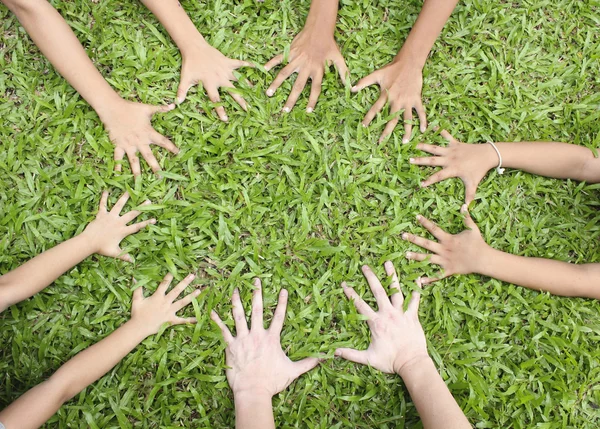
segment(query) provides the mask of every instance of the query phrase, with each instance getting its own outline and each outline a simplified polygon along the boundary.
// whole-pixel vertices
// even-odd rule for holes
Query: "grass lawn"
[[[367,347],[368,329],[338,286],[345,279],[373,303],[359,266],[367,262],[383,277],[383,261],[394,260],[407,291],[415,278],[438,268],[405,260],[404,251],[417,249],[400,239],[401,232],[425,233],[415,222],[415,214],[423,213],[454,233],[463,229],[459,209],[465,194],[458,178],[421,191],[417,183],[433,171],[409,165],[416,142],[443,142],[432,130],[421,136],[416,126],[411,143],[403,146],[400,127],[385,144],[377,144],[387,113],[365,130],[359,123],[379,94],[377,86],[353,95],[330,71],[314,114],[306,114],[307,88],[292,113],[280,113],[293,81],[287,81],[271,100],[263,94],[276,74],[242,68],[254,87],[240,86],[252,109],[246,114],[227,96],[223,97],[231,122],[218,121],[206,96],[196,89],[178,109],[156,117],[154,124],[183,150],[177,157],[155,148],[166,177],[155,178],[145,169],[142,179],[113,173],[112,146],[97,116],[38,51],[9,11],[0,5],[0,268],[3,273],[81,231],[94,217],[102,189],[111,190],[111,203],[126,189],[133,195],[129,208],[149,197],[157,224],[125,240],[123,244],[136,259],[135,265],[102,257],[89,258],[38,295],[0,314],[0,409],[43,380],[75,354],[113,331],[129,317],[133,276],[152,291],[168,270],[179,280],[192,270],[208,288],[191,310],[200,322],[194,327],[176,327],[146,340],[103,378],[70,401],[45,426],[49,428],[222,428],[234,426],[233,401],[224,373],[224,343],[208,312],[214,307],[231,322],[229,296],[238,285],[247,304],[250,300],[252,276],[262,277],[267,310],[272,310],[280,287],[290,289],[290,302],[281,342],[293,360],[325,352],[331,358],[273,399],[278,427],[342,428],[419,428],[419,417],[399,378],[332,358],[335,346]],[[461,1],[437,42],[424,71],[424,100],[430,120],[467,142],[535,140],[565,141],[593,148],[600,147],[600,4],[599,0],[501,1]],[[425,291],[419,312],[436,365],[471,422],[480,428],[597,428],[600,424],[600,302],[554,297],[472,274],[440,281]],[[600,262],[600,186],[548,179],[510,170],[501,177],[492,171],[481,185],[471,212],[487,242],[499,249],[522,255],[549,257],[574,263]],[[127,99],[153,103],[172,102],[179,82],[180,54],[158,22],[139,2],[101,1],[53,1],[74,29],[103,75]],[[228,56],[262,64],[287,47],[304,23],[310,1],[186,1],[181,2],[210,43]],[[354,81],[391,61],[421,10],[421,0],[341,1],[336,37]]]

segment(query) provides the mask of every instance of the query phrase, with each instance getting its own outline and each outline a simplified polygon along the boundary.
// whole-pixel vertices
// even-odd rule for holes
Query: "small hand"
[[[490,144],[468,144],[462,143],[453,138],[446,130],[442,130],[441,134],[449,143],[447,147],[419,143],[416,148],[436,156],[431,157],[411,158],[409,163],[424,166],[439,166],[443,168],[421,183],[421,187],[426,187],[449,178],[457,177],[461,179],[465,186],[465,201],[468,206],[474,199],[478,185],[489,170],[495,166],[494,162],[497,162],[496,153]]]
[[[285,80],[294,73],[299,73],[283,110],[285,112],[291,111],[310,77],[313,82],[306,110],[309,114],[314,110],[321,91],[322,81],[326,66],[328,67],[333,63],[337,69],[343,84],[347,82],[348,70],[343,57],[333,37],[329,37],[310,27],[302,30],[294,39],[291,46],[289,56],[289,62],[278,74],[266,92],[270,98]],[[283,62],[283,54],[278,54],[265,65],[265,70],[270,70]]]
[[[180,300],[176,301],[181,294],[194,279],[194,275],[190,274],[180,282],[168,293],[166,293],[173,279],[172,274],[167,274],[162,281],[153,295],[144,299],[143,290],[141,286],[134,290],[133,295],[132,312],[132,316],[131,320],[139,325],[146,330],[148,335],[156,334],[165,323],[172,325],[197,323],[195,318],[185,318],[179,317],[176,313],[191,303],[201,293],[201,289],[196,289]]]
[[[129,254],[123,254],[119,245],[124,238],[139,231],[148,225],[157,223],[155,218],[127,226],[127,224],[135,219],[141,212],[136,210],[130,211],[121,216],[120,213],[128,200],[130,195],[126,192],[122,195],[111,211],[107,211],[107,206],[108,192],[104,191],[102,195],[98,213],[95,220],[87,226],[82,234],[86,236],[88,240],[92,244],[94,252],[104,256],[115,257],[128,262],[134,262]],[[150,204],[149,199],[141,205],[146,205]]]
[[[263,325],[263,310],[261,282],[257,277],[254,282],[255,289],[253,293],[252,306],[251,329],[248,328],[238,289],[234,291],[232,299],[234,317],[237,337],[233,337],[230,331],[215,311],[211,311],[211,318],[220,328],[227,346],[226,351],[227,378],[234,395],[251,393],[256,394],[265,394],[271,397],[287,388],[296,378],[315,367],[320,361],[315,358],[306,358],[300,361],[292,362],[281,349],[280,336],[286,312],[288,294],[286,289],[281,290],[277,307],[269,329],[265,329]]]
[[[403,309],[404,300],[393,264],[387,260],[385,267],[387,275],[392,277],[391,287],[395,290],[390,299],[376,276],[368,266],[363,266],[363,272],[376,299],[378,307],[377,313],[350,287],[345,282],[341,284],[347,297],[353,301],[358,312],[367,318],[367,322],[371,331],[371,343],[367,350],[362,351],[346,348],[337,348],[335,355],[354,362],[371,366],[385,373],[400,373],[405,366],[417,360],[429,358],[427,350],[426,339],[418,317],[418,310],[421,293],[413,292],[406,313]]]
[[[367,113],[362,123],[364,127],[368,126],[376,115],[389,101],[390,105],[390,113],[395,114],[403,109],[403,115],[405,132],[402,142],[407,144],[410,140],[412,129],[411,121],[413,117],[412,110],[415,109],[419,118],[421,132],[425,132],[427,125],[426,113],[421,100],[421,96],[423,81],[421,68],[398,56],[393,62],[374,72],[358,81],[356,85],[352,87],[352,92],[357,92],[368,86],[375,84],[380,85],[381,93],[379,98]],[[400,119],[398,115],[388,122],[379,140],[380,144],[393,131]]]
[[[238,80],[233,71],[241,67],[254,67],[254,65],[246,61],[236,60],[224,56],[220,51],[205,43],[202,46],[190,51],[185,52],[183,56],[180,84],[177,93],[177,102],[182,103],[185,99],[190,88],[201,82],[211,102],[216,103],[220,103],[219,88],[234,88],[233,83]],[[231,97],[246,111],[248,107],[246,102],[242,96],[234,92],[230,92]],[[223,106],[218,106],[215,109],[221,121],[228,121],[228,117]]]
[[[477,271],[479,260],[484,251],[488,247],[482,237],[479,229],[470,216],[466,205],[462,205],[461,212],[464,216],[465,224],[468,229],[456,235],[452,235],[442,230],[438,225],[422,216],[417,216],[418,221],[440,242],[436,242],[408,233],[404,233],[401,238],[434,253],[432,254],[407,252],[406,256],[408,260],[424,261],[429,258],[432,263],[440,266],[443,270],[432,278],[422,278],[422,284],[428,284],[455,274],[469,274]]]
[[[115,146],[114,157],[115,161],[121,161],[127,154],[133,175],[138,177],[141,173],[139,159],[136,153],[140,153],[155,173],[161,169],[150,148],[150,144],[155,144],[164,148],[175,154],[179,152],[178,148],[168,139],[152,128],[151,119],[154,114],[167,112],[175,108],[173,104],[166,106],[157,106],[131,102],[124,100],[115,106],[111,111],[101,118],[109,134],[109,138]],[[121,171],[121,164],[118,162],[115,166],[115,171]]]

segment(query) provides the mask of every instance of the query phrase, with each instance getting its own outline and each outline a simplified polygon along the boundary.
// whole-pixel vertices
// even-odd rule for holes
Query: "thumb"
[[[472,181],[468,181],[466,182],[465,183],[465,202],[467,206],[474,200],[476,195],[477,185],[474,185]]]
[[[141,286],[137,288],[136,288],[133,293],[133,299],[136,300],[142,300],[143,298],[143,287]]]
[[[365,365],[369,365],[366,351],[360,351],[355,349],[347,348],[338,348],[335,352],[335,356],[357,363]]]
[[[149,109],[150,116],[151,116],[158,113],[165,113],[175,109],[176,105],[172,103],[168,105],[148,105]]]
[[[357,92],[368,86],[378,83],[378,71],[375,71],[369,75],[359,80],[351,89],[352,92]]]
[[[189,90],[193,85],[193,83],[187,79],[182,76],[177,92],[176,100],[177,104],[181,104],[186,98]]]
[[[466,227],[471,230],[479,231],[479,229],[471,217],[468,208],[467,204],[464,204],[461,208],[461,212],[464,216],[464,222]]]
[[[312,358],[306,358],[302,360],[293,363],[294,368],[295,372],[295,378],[299,378],[298,377],[314,368],[319,364],[320,360],[317,358],[310,357]]]

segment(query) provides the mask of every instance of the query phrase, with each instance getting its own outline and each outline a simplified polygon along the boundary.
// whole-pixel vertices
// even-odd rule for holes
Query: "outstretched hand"
[[[364,265],[362,270],[377,301],[378,311],[374,311],[355,291],[344,282],[342,286],[347,297],[353,301],[358,312],[367,318],[367,322],[371,331],[371,343],[367,349],[361,351],[348,348],[337,348],[335,355],[354,362],[371,366],[383,372],[400,374],[406,366],[420,359],[429,359],[425,335],[418,318],[418,310],[421,293],[413,292],[407,310],[403,311],[404,299],[395,269],[391,262],[387,260],[385,264],[386,274],[392,278],[391,286],[393,293],[390,298],[379,280],[370,267]]]
[[[497,161],[496,153],[490,144],[468,144],[462,143],[452,137],[446,130],[442,130],[441,135],[449,142],[447,147],[419,143],[416,147],[420,150],[435,155],[430,157],[411,158],[410,163],[416,165],[442,167],[442,170],[437,172],[421,183],[423,188],[450,178],[456,177],[461,179],[465,186],[465,201],[467,205],[474,200],[478,186],[489,170],[495,166]]]
[[[139,231],[148,225],[156,223],[156,219],[152,219],[130,225],[126,225],[135,219],[141,212],[137,210],[133,210],[120,216],[120,213],[129,199],[129,194],[125,192],[109,212],[107,208],[108,192],[104,191],[102,195],[97,216],[85,229],[83,234],[92,246],[94,252],[104,256],[114,257],[129,262],[133,262],[132,257],[128,254],[124,254],[120,246],[120,242],[126,237]],[[151,202],[147,200],[141,205],[147,205]]]
[[[288,295],[287,290],[282,289],[279,295],[279,299],[270,328],[264,329],[263,318],[262,288],[260,279],[256,278],[254,282],[255,289],[253,293],[252,304],[251,326],[249,330],[246,320],[238,288],[234,291],[232,299],[233,313],[236,329],[235,338],[229,329],[222,321],[215,311],[211,311],[211,318],[220,328],[227,346],[226,351],[227,378],[234,395],[248,394],[253,395],[265,395],[271,397],[287,388],[296,378],[315,367],[320,361],[316,358],[308,358],[295,362],[291,361],[282,350],[280,342],[280,336],[285,317]]]
[[[422,284],[428,284],[455,274],[467,274],[478,272],[480,259],[488,246],[483,239],[480,231],[468,212],[467,205],[462,205],[461,212],[464,216],[465,225],[468,229],[456,235],[448,234],[435,223],[420,215],[416,219],[439,241],[437,242],[408,233],[403,233],[402,238],[432,253],[433,254],[406,252],[406,258],[410,260],[423,261],[427,260],[443,269],[434,277],[430,278],[426,277],[422,278]]]

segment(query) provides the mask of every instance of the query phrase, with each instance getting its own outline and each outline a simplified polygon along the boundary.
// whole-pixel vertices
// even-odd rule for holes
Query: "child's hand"
[[[348,70],[343,57],[333,37],[321,33],[320,29],[307,25],[295,38],[292,43],[289,54],[289,63],[278,74],[266,92],[270,98],[285,80],[294,73],[299,73],[283,110],[285,112],[291,111],[310,77],[312,86],[306,110],[310,114],[314,109],[320,94],[325,67],[334,64],[344,85],[348,77]],[[284,54],[278,54],[264,66],[267,71],[282,63]]]
[[[367,322],[371,331],[371,343],[367,350],[362,351],[346,348],[337,348],[335,355],[354,362],[371,366],[385,373],[396,373],[401,375],[401,371],[409,364],[421,359],[428,359],[426,339],[418,317],[420,294],[413,291],[407,311],[403,311],[403,303],[404,299],[393,264],[387,260],[385,267],[387,275],[392,277],[391,288],[395,290],[390,298],[377,277],[367,265],[363,266],[363,272],[376,299],[378,307],[377,313],[358,296],[356,292],[344,282],[342,286],[347,297],[353,301],[358,312],[367,318]]]
[[[137,324],[148,335],[156,334],[165,322],[174,325],[196,323],[196,318],[184,318],[177,316],[177,312],[191,303],[193,299],[200,295],[202,289],[196,289],[178,301],[175,301],[185,289],[195,278],[194,274],[189,274],[185,279],[180,282],[168,293],[166,293],[173,279],[172,274],[167,274],[162,281],[153,295],[147,298],[144,298],[142,286],[135,289],[133,295],[131,322]]]
[[[430,258],[431,263],[438,265],[443,269],[435,278],[422,278],[422,283],[427,284],[455,274],[467,274],[478,272],[479,262],[488,247],[482,237],[479,229],[470,216],[466,205],[462,205],[461,212],[465,217],[465,224],[468,229],[456,235],[452,235],[444,231],[433,222],[420,215],[416,219],[440,242],[436,242],[407,233],[402,234],[403,239],[434,253],[431,254],[407,252],[406,257],[410,260],[423,261]]]
[[[380,97],[367,113],[362,123],[364,127],[368,126],[376,115],[389,101],[390,105],[390,115],[403,111],[403,115],[405,132],[402,142],[407,144],[410,140],[412,129],[411,121],[413,117],[412,110],[415,109],[419,118],[421,132],[425,131],[427,127],[426,113],[421,100],[421,94],[423,82],[421,68],[402,58],[397,57],[393,62],[374,72],[358,81],[356,85],[352,87],[352,92],[357,92],[368,86],[375,84],[380,85]],[[379,140],[381,142],[392,133],[400,118],[398,114],[396,117],[388,122]]]
[[[254,282],[255,289],[253,295],[252,304],[251,329],[248,328],[238,289],[234,291],[232,299],[234,317],[237,337],[233,337],[228,327],[224,324],[215,311],[211,311],[211,317],[221,329],[224,339],[227,344],[226,352],[227,378],[234,395],[265,395],[271,397],[285,389],[299,376],[315,367],[320,361],[315,358],[306,358],[300,361],[292,362],[283,351],[280,344],[280,336],[285,316],[288,295],[285,289],[281,290],[277,307],[269,329],[264,329],[263,322],[263,310],[261,282],[257,277]]]
[[[185,99],[190,88],[197,84],[201,83],[209,98],[214,103],[220,103],[219,88],[224,88],[227,90],[234,87],[232,83],[238,80],[233,71],[241,67],[254,67],[254,65],[246,61],[236,60],[228,58],[216,49],[206,43],[200,47],[183,52],[181,77],[179,87],[177,93],[177,102],[182,103]],[[246,111],[248,107],[246,102],[242,96],[234,92],[230,92],[231,97]],[[221,121],[227,121],[228,117],[223,106],[217,106],[215,110]]]
[[[174,104],[166,106],[157,106],[131,102],[122,100],[101,118],[109,134],[109,138],[115,146],[114,161],[121,161],[127,154],[133,175],[138,177],[141,173],[139,159],[136,153],[140,153],[155,173],[161,169],[150,148],[150,144],[155,144],[176,154],[180,151],[170,140],[153,129],[151,119],[154,114],[169,111],[175,108]],[[122,171],[121,163],[116,163],[115,171]]]
[[[156,219],[152,219],[127,226],[127,224],[135,219],[141,212],[136,210],[130,211],[121,216],[120,213],[129,198],[127,191],[123,194],[114,206],[111,211],[107,211],[107,206],[108,192],[104,191],[102,195],[98,213],[95,220],[90,223],[81,235],[85,236],[92,247],[94,252],[105,256],[116,257],[129,262],[134,262],[129,254],[123,254],[119,243],[127,236],[137,232],[148,225],[156,223]],[[150,201],[146,200],[142,205],[150,204]]]
[[[483,178],[498,162],[497,154],[490,144],[464,144],[453,138],[446,130],[442,130],[441,134],[449,143],[447,147],[419,143],[416,148],[436,156],[431,157],[411,158],[409,163],[424,166],[439,166],[443,168],[421,183],[421,187],[426,187],[449,178],[457,177],[461,179],[465,186],[465,201],[467,205],[474,200],[477,188]]]

